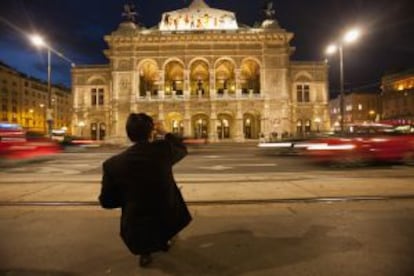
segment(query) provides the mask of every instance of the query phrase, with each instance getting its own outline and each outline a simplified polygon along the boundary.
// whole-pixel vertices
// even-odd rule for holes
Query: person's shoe
[[[152,261],[152,256],[149,254],[144,254],[140,256],[140,258],[139,263],[141,267],[147,267]]]

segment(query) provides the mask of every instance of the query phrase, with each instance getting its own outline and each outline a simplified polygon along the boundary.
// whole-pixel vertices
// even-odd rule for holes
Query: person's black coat
[[[186,148],[179,139],[171,134],[167,134],[164,140],[135,144],[123,152],[106,160],[103,164],[103,176],[101,193],[99,197],[100,204],[104,208],[122,208],[121,225],[121,237],[129,249],[134,254],[145,254],[162,250],[167,242],[182,229],[188,225],[191,220],[191,216],[173,177],[172,166],[183,158],[187,153]]]

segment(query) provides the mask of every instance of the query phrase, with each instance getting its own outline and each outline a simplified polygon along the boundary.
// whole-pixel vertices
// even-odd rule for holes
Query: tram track
[[[414,194],[409,194],[405,195],[396,195],[378,196],[374,195],[366,196],[351,196],[329,197],[294,198],[254,199],[230,200],[203,200],[185,201],[190,206],[200,206],[223,205],[252,205],[275,204],[300,203],[339,203],[369,201],[384,201],[407,200],[414,200]],[[0,201],[0,207],[77,207],[75,206],[85,207],[89,206],[91,207],[100,206],[98,201]]]

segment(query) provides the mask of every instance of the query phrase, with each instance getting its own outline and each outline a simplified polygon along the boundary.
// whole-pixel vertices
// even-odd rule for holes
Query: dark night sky
[[[356,44],[346,46],[344,50],[345,62],[345,89],[355,89],[367,86],[375,86],[385,72],[392,72],[414,67],[414,4],[409,0],[273,0],[277,19],[283,28],[296,34],[291,44],[297,48],[292,60],[324,60],[324,51],[326,46],[341,35],[345,29],[351,26],[362,26],[364,34]],[[103,64],[108,63],[102,52],[107,47],[102,37],[115,30],[122,20],[121,14],[125,0],[0,0],[0,40],[0,60],[24,73],[46,80],[47,61],[45,51],[40,51],[31,45],[25,36],[4,23],[4,19],[28,33],[36,31],[43,34],[54,48],[60,51],[78,64]],[[151,27],[159,23],[162,12],[187,7],[191,0],[132,0],[140,16],[138,20],[147,27]],[[252,25],[261,19],[261,13],[265,0],[205,0],[211,7],[235,11],[239,24]],[[70,65],[56,56],[52,56],[52,82],[70,85]],[[338,91],[338,58],[332,57],[330,61],[330,84],[333,91]]]

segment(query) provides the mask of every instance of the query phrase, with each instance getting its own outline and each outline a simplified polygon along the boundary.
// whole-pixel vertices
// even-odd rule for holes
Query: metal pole
[[[51,80],[51,51],[49,47],[47,47],[48,61],[48,66],[47,70],[48,76],[48,104],[47,117],[48,129],[48,133],[49,137],[52,137],[53,122],[52,107],[52,99]]]
[[[345,104],[344,85],[344,70],[343,53],[343,49],[342,45],[339,45],[340,65],[340,114],[341,118],[340,121],[341,133],[344,133],[345,128],[344,123],[344,118],[345,112],[344,108]]]

